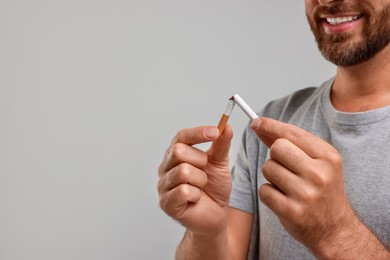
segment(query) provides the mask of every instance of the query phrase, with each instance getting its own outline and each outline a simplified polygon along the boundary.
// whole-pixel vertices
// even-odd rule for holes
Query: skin
[[[272,184],[263,184],[258,191],[261,201],[273,211],[289,234],[304,245],[319,259],[390,259],[390,253],[375,236],[355,215],[345,194],[342,167],[342,158],[335,148],[321,139],[295,126],[267,118],[254,119],[251,126],[261,141],[270,148],[270,158],[263,166],[264,177]],[[233,135],[231,127],[227,126],[221,135],[216,127],[209,126],[179,130],[169,147],[159,168],[158,191],[162,210],[186,227],[186,232],[177,250],[176,259],[246,259],[249,247],[253,216],[240,210],[229,208],[228,203],[231,190],[231,181],[228,157],[231,139]],[[331,94],[331,102],[336,109],[347,112],[361,112],[390,105],[390,44],[374,57],[362,63],[347,67],[337,67],[336,77]],[[357,1],[325,1],[305,0],[306,13],[310,17],[319,6],[329,6],[339,2],[353,3]],[[363,0],[379,11],[390,0]],[[204,152],[193,147],[193,144],[212,142],[210,149]],[[353,31],[353,36],[349,41],[361,41],[361,27],[357,26]]]

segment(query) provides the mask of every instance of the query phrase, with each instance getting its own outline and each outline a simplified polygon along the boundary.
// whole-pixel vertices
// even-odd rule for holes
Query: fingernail
[[[219,137],[219,130],[216,128],[209,128],[207,129],[206,129],[205,133],[208,138],[213,139],[217,137]]]
[[[256,131],[257,130],[258,130],[261,124],[261,119],[259,118],[255,119],[254,119],[251,124],[251,128]]]

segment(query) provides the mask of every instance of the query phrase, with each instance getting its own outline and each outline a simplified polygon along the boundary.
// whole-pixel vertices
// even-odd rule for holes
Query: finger
[[[277,139],[270,148],[270,157],[285,167],[292,172],[298,175],[303,177],[307,176],[314,162],[312,158],[310,157],[298,147],[287,139]]]
[[[283,138],[289,140],[300,148],[312,158],[321,158],[326,155],[328,149],[335,149],[323,140],[304,130],[296,126],[278,121],[270,118],[261,118],[252,121],[251,127],[255,131],[259,138],[266,137],[267,141],[266,143],[269,147],[276,139]]]
[[[160,176],[174,167],[179,164],[183,163],[187,163],[192,165],[200,169],[205,169],[207,162],[207,154],[204,152],[194,147],[181,143],[176,143],[169,147],[166,153],[163,161],[160,166],[162,168],[159,171]]]
[[[160,198],[160,207],[169,215],[175,218],[180,217],[188,206],[189,203],[195,203],[200,200],[201,196],[201,191],[200,189],[188,184],[182,184],[163,194]]]
[[[260,200],[278,216],[283,216],[286,208],[287,208],[288,204],[288,197],[271,184],[266,183],[266,184],[261,185],[258,192]]]
[[[270,147],[273,143],[275,140],[275,138],[271,137],[265,135],[260,132],[260,125],[262,124],[263,118],[259,118],[253,119],[250,126],[254,130],[256,134],[263,143],[268,147]]]
[[[275,186],[282,192],[288,196],[296,196],[300,191],[303,184],[302,179],[282,165],[276,161],[272,159],[265,162],[262,168],[263,175],[269,182]]]
[[[201,189],[207,184],[207,177],[206,173],[195,167],[187,163],[183,163],[178,165],[168,172],[165,176],[160,179],[161,190],[170,190],[177,186],[181,184],[189,184],[198,188]]]
[[[216,140],[219,136],[220,134],[218,128],[214,126],[199,126],[201,127],[189,128],[183,129],[179,131],[173,139],[171,144],[179,143],[183,143],[191,146],[192,145],[198,144],[210,141]]]
[[[230,125],[226,125],[226,126],[222,134],[218,139],[213,142],[208,152],[209,158],[208,157],[209,162],[211,162],[215,164],[219,164],[224,165],[228,163],[229,157],[229,152],[233,135],[233,133],[232,129]]]

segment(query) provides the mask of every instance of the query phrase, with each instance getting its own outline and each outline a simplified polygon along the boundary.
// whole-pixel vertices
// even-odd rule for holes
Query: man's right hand
[[[190,231],[195,234],[208,236],[216,234],[226,228],[228,206],[232,183],[229,168],[229,152],[231,141],[233,135],[231,127],[227,125],[221,137],[219,131],[216,127],[206,126],[179,130],[166,152],[158,172],[159,176],[158,189],[161,209],[182,224]],[[206,151],[201,151],[192,145],[212,141],[210,149]]]

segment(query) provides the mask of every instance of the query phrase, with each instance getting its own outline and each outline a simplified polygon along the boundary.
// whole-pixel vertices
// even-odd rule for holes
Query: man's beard
[[[308,16],[308,20],[320,50],[325,58],[336,65],[346,67],[356,65],[366,61],[373,57],[388,45],[390,41],[390,4],[383,9],[383,11],[376,13],[371,8],[359,3],[355,6],[352,6],[340,4],[329,7],[320,7],[316,12],[313,18]],[[329,35],[324,31],[323,20],[318,17],[321,14],[335,15],[343,13],[348,13],[348,11],[359,11],[363,16],[362,18],[364,23],[360,41],[352,42],[353,34],[343,33]]]

